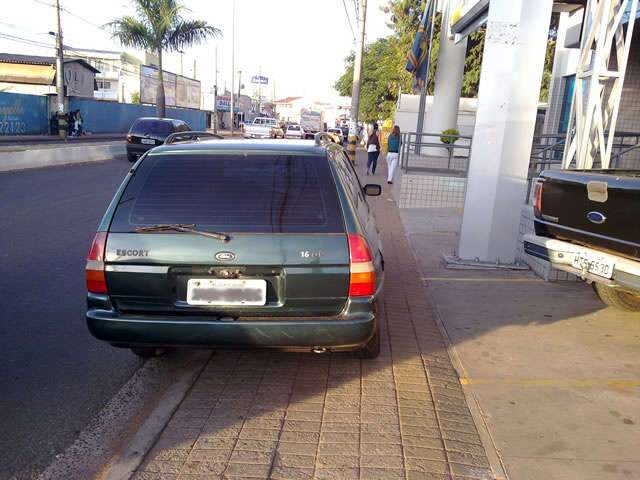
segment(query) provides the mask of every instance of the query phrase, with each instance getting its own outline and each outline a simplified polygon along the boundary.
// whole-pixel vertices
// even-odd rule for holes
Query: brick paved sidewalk
[[[395,205],[388,192],[371,202],[383,237],[386,269],[385,290],[381,304],[382,352],[377,360],[360,360],[347,353],[331,353],[323,355],[261,351],[216,353],[180,406],[135,476],[136,480],[191,480],[229,478],[318,479],[488,479],[493,478],[481,443],[441,335],[435,323]],[[360,178],[386,185],[386,165],[381,155],[377,176]],[[358,170],[362,169],[366,153],[359,151]]]

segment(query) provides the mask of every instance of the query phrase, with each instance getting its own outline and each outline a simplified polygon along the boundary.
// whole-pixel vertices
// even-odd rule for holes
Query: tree
[[[186,10],[179,0],[132,0],[136,10],[137,17],[127,16],[115,20],[106,25],[111,29],[113,38],[117,38],[122,45],[133,48],[138,48],[155,52],[158,57],[158,83],[156,107],[158,117],[165,117],[165,96],[163,80],[163,70],[162,57],[163,51],[171,52],[178,51],[199,43],[210,37],[217,37],[221,34],[221,30],[209,25],[204,20],[190,20],[183,18],[182,13]]]
[[[136,91],[131,94],[131,103],[134,104],[140,104],[141,102],[140,97],[140,93],[137,91]]]
[[[412,46],[414,37],[420,22],[420,15],[424,8],[424,3],[413,0],[389,0],[383,11],[389,15],[389,26],[393,32],[389,37],[377,40],[365,47],[361,85],[360,115],[363,120],[370,122],[378,119],[392,117],[400,91],[407,92],[412,91],[412,76],[405,69],[408,53]],[[462,92],[464,97],[477,97],[480,77],[486,29],[482,28],[468,36]],[[548,96],[557,32],[558,16],[554,14],[551,21],[540,99],[545,102]],[[433,82],[438,61],[441,17],[438,12],[435,18],[427,87],[427,94],[432,95],[434,88]],[[345,60],[345,70],[334,86],[340,95],[351,96],[354,56],[352,52]]]

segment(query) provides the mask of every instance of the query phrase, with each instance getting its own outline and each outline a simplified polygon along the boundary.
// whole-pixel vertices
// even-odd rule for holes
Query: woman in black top
[[[373,123],[373,132],[369,135],[367,142],[367,150],[368,154],[367,167],[367,175],[371,174],[375,174],[377,164],[377,160],[380,152],[380,144],[378,134],[378,127],[377,123]]]

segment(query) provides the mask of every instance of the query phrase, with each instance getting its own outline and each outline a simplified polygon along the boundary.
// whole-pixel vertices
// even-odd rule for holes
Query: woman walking
[[[401,138],[399,126],[395,124],[388,139],[388,152],[387,156],[388,172],[388,178],[387,183],[392,185],[395,170],[397,166],[399,158],[399,154],[401,143]]]
[[[367,150],[368,154],[367,169],[367,175],[371,174],[375,175],[376,166],[380,150],[380,145],[378,133],[378,127],[377,123],[373,123],[373,129],[367,140]]]

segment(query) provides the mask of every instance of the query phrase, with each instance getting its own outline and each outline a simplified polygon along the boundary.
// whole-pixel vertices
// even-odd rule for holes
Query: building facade
[[[0,53],[0,91],[11,93],[38,95],[52,95],[56,93],[56,57],[21,55],[5,53]],[[72,58],[65,58],[63,68],[63,80],[66,97],[77,97],[92,98],[96,87],[96,75],[100,73],[98,69],[82,59]]]
[[[126,52],[74,48],[65,52],[67,58],[81,59],[101,71],[96,76],[97,88],[94,93],[94,98],[102,100],[113,101],[124,103],[133,103],[140,94],[140,65],[144,64],[151,65],[157,65],[157,57],[146,52],[138,55]]]

